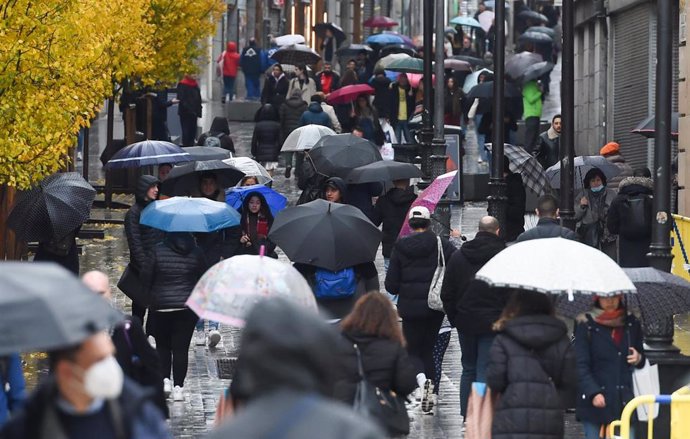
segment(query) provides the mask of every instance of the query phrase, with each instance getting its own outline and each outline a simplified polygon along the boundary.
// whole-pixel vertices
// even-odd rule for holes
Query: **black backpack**
[[[651,195],[640,194],[628,197],[621,202],[619,235],[624,238],[634,240],[647,238],[651,236],[653,205],[653,199]]]

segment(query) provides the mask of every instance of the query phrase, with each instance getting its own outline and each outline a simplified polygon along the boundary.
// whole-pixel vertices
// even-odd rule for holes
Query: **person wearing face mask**
[[[242,213],[240,226],[242,230],[242,235],[240,239],[240,246],[244,254],[249,254],[256,255],[260,254],[261,246],[264,246],[264,254],[270,257],[277,258],[275,251],[275,245],[267,237],[274,220],[273,216],[263,195],[257,192],[250,192],[246,197],[242,206]]]
[[[604,173],[598,168],[592,168],[586,174],[583,182],[584,188],[575,198],[575,217],[578,222],[576,229],[582,243],[586,244],[599,249],[613,259],[617,261],[617,236],[611,234],[606,226],[609,208],[616,196],[616,192],[607,187],[607,179]]]
[[[49,352],[50,373],[27,402],[24,408],[6,424],[0,434],[3,439],[50,439],[59,438],[78,439],[105,438],[150,439],[165,439],[172,438],[161,413],[149,399],[147,393],[124,375],[114,356],[115,348],[107,333],[99,331],[77,345]]]

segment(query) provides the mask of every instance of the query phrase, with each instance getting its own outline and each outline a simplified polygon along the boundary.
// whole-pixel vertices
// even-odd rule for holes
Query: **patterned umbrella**
[[[388,17],[384,16],[374,16],[364,21],[363,26],[373,28],[389,28],[393,27],[398,26],[398,22]]]
[[[238,183],[243,178],[245,174],[233,166],[226,163],[220,160],[207,160],[194,162],[176,166],[169,172],[167,179],[161,184],[161,192],[169,196],[190,196],[198,192],[199,184],[199,180],[202,174],[209,173],[215,176],[219,188],[226,188],[231,187]]]
[[[235,157],[223,160],[223,162],[232,166],[233,166],[245,174],[245,176],[256,176],[259,184],[268,184],[273,181],[273,179],[265,168],[260,164],[254,160],[248,157]]]
[[[309,150],[323,137],[327,135],[335,135],[336,133],[331,129],[322,125],[311,124],[298,128],[292,131],[285,140],[280,151],[304,151]]]
[[[573,189],[575,190],[583,188],[584,182],[584,178],[587,172],[594,167],[598,168],[603,172],[607,179],[617,176],[622,171],[616,165],[610,162],[604,156],[579,156],[574,158],[573,162],[574,168],[574,182]],[[556,189],[560,188],[560,178],[561,166],[560,161],[545,170],[545,174],[551,187]]]
[[[357,99],[358,95],[370,95],[375,93],[375,89],[367,84],[355,84],[342,87],[329,94],[327,101],[330,105],[347,104]]]
[[[36,241],[41,242],[49,241],[54,238],[61,239],[80,226],[89,218],[91,208],[96,192],[93,187],[76,172],[59,173],[48,176],[35,187],[21,194],[8,219],[8,224],[16,233],[19,239],[28,242]]]
[[[192,160],[190,154],[178,146],[170,142],[154,140],[146,140],[129,145],[117,152],[105,165],[105,169],[114,169],[171,163],[187,162]]]
[[[275,51],[270,57],[279,63],[298,65],[303,64],[308,65],[315,64],[321,60],[321,56],[311,48],[307,46],[299,44],[289,44],[291,45],[284,46]]]
[[[522,147],[509,144],[504,144],[504,153],[509,161],[509,167],[512,172],[521,174],[524,185],[539,196],[543,194],[548,185],[546,176],[542,167],[536,158],[530,154]],[[491,149],[491,143],[485,144],[490,151]]]
[[[455,177],[458,171],[456,170],[439,176],[425,189],[420,194],[410,207],[423,206],[433,213],[438,203]],[[405,237],[413,232],[406,220],[397,238]]]

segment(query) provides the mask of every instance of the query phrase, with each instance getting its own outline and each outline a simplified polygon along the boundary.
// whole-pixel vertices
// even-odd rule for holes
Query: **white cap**
[[[429,211],[426,207],[422,206],[416,206],[409,210],[408,220],[409,219],[418,218],[423,219],[430,220],[430,216],[431,216]]]

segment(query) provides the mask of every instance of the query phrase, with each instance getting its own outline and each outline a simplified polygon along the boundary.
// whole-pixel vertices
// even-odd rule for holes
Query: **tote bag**
[[[445,258],[442,247],[442,242],[440,237],[437,237],[437,246],[438,250],[437,261],[437,267],[432,278],[428,295],[427,302],[430,309],[443,312],[443,304],[440,295],[445,273]]]
[[[635,396],[650,395],[660,395],[660,385],[659,380],[658,365],[651,365],[649,361],[645,359],[645,364],[643,368],[633,370],[633,390]],[[637,415],[640,421],[646,422],[650,417],[654,419],[658,416],[659,408],[659,404],[652,405],[644,404],[637,407]]]

